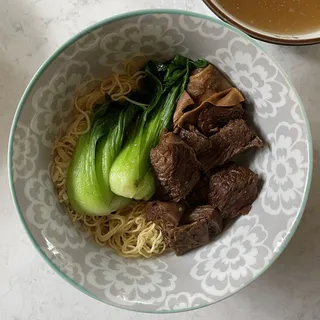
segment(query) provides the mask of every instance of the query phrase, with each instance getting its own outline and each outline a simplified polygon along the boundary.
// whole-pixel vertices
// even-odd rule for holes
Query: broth
[[[302,34],[320,30],[320,0],[217,0],[218,4],[234,17],[246,24],[256,28],[262,30],[279,34],[285,34],[289,35],[298,34]]]

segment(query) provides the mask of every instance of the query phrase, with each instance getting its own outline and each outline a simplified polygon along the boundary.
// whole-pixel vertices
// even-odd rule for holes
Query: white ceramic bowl
[[[255,41],[226,24],[206,16],[181,11],[161,10],[129,13],[100,22],[72,38],[47,60],[32,79],[21,100],[13,124],[10,138],[9,159],[9,173],[12,195],[23,224],[35,246],[48,263],[68,282],[87,294],[105,303],[132,310],[148,312],[171,312],[188,310],[208,305],[223,299],[240,290],[261,275],[283,251],[300,221],[306,202],[310,185],[312,166],[312,145],[308,122],[299,97],[279,65],[259,47]],[[169,58],[176,54],[183,54],[191,58],[204,57],[225,72],[248,99],[247,112],[268,146],[258,153],[254,154],[250,165],[264,180],[263,188],[249,215],[240,218],[212,243],[179,257],[169,252],[158,258],[129,260],[120,257],[108,248],[102,249],[92,242],[71,223],[62,206],[58,204],[48,170],[51,160],[52,140],[60,128],[65,128],[69,120],[71,100],[77,87],[90,78],[107,76],[118,62],[141,52],[154,59]]]

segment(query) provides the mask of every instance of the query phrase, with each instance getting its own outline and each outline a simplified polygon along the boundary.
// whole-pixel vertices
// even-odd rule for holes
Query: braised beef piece
[[[223,220],[221,215],[220,212],[210,205],[202,205],[204,206],[200,206],[192,208],[185,213],[182,217],[180,222],[182,225],[187,224],[189,224],[198,221],[202,219],[205,219],[208,225],[209,234],[209,238],[211,239],[216,235],[222,232],[223,226]]]
[[[189,214],[190,218],[184,221],[186,225],[178,226],[185,209],[183,205],[173,202],[163,202],[155,201],[147,204],[146,209],[146,217],[147,221],[151,221],[157,224],[161,229],[166,245],[174,250],[177,255],[180,255],[192,249],[204,245],[210,241],[208,224],[210,223],[210,232],[214,232],[219,229],[217,228],[218,222],[208,222],[205,218],[209,218],[210,211],[202,216],[198,216],[191,213]],[[216,218],[215,217],[212,213],[212,218]]]
[[[214,94],[220,92],[233,86],[230,83],[222,74],[216,67],[211,64],[210,63],[207,67],[199,71],[199,70],[196,71],[190,76],[188,85],[187,86],[187,92],[196,103],[197,105],[201,103]]]
[[[179,222],[184,211],[184,205],[174,202],[165,202],[155,201],[153,202],[148,202],[146,206],[146,220],[154,222],[163,228],[168,227],[174,227],[179,225]]]
[[[186,144],[190,146],[195,150],[196,154],[200,152],[201,153],[209,148],[210,142],[210,140],[205,136],[198,131],[197,128],[191,125],[186,125],[185,127],[180,129],[178,133],[180,137]]]
[[[170,229],[167,234],[167,241],[166,241],[169,245],[174,251],[177,256],[183,255],[185,253],[191,250],[202,246],[210,242],[208,225],[206,219],[201,219],[190,224],[184,225],[174,228]]]
[[[255,147],[259,148],[263,147],[263,142],[255,133],[252,129],[248,127],[245,121],[241,119],[237,119],[229,122],[227,125],[222,128],[215,134],[209,138],[200,133],[194,126],[187,126],[179,131],[179,137],[195,150],[198,159],[202,166],[202,171],[207,172],[212,169],[229,161],[235,156],[245,151],[250,148]]]
[[[203,134],[207,135],[211,134],[211,131],[217,127],[221,127],[231,120],[243,117],[243,111],[241,103],[245,100],[240,92],[235,88],[230,88],[212,95],[206,99],[199,105],[196,104],[187,92],[183,92],[177,104],[176,110],[173,117],[174,127],[182,128],[186,125],[196,125],[201,130]]]
[[[188,251],[208,243],[213,237],[222,231],[222,218],[219,212],[209,205],[201,206],[190,209],[184,213],[185,207],[181,204],[170,202],[165,202],[156,201],[152,202],[149,202],[146,207],[146,220],[154,222],[160,227],[167,246],[173,249],[177,255],[181,255]]]
[[[194,187],[192,191],[190,193],[186,198],[186,202],[187,202],[189,206],[196,206],[203,205],[208,203],[209,180],[208,176],[204,174],[202,174],[199,181]]]
[[[222,127],[226,124],[231,120],[238,119],[243,117],[244,111],[240,102],[242,102],[243,98],[239,91],[233,88],[227,96],[225,104],[221,99],[217,105],[212,104],[209,102],[204,102],[202,110],[199,114],[197,122],[197,126],[204,135],[208,136],[215,132],[215,128]],[[232,97],[230,93],[234,93]]]
[[[200,178],[200,165],[196,157],[195,151],[189,146],[178,136],[171,132],[162,134],[159,145],[152,149],[150,155],[151,162],[154,170],[157,186],[156,195],[157,199],[168,201],[171,200],[177,202],[184,198],[188,195]]]
[[[253,147],[261,148],[263,144],[262,140],[258,137],[252,129],[248,127],[244,120],[240,119],[231,121],[217,133],[209,138],[207,148],[203,148],[197,152],[197,157],[202,166],[202,170],[206,172],[229,161],[235,156]]]
[[[172,228],[168,228],[164,231],[166,242],[174,251],[178,256],[198,247],[202,246],[210,242],[215,235],[219,234],[222,230],[222,218],[219,212],[211,206],[207,205],[194,208],[183,215],[180,222],[180,226]]]
[[[216,171],[210,178],[208,200],[209,204],[213,206],[219,210],[224,218],[234,218],[238,216],[249,212],[252,204],[257,197],[258,193],[258,176],[253,172],[250,169],[239,166],[233,163],[228,163]]]

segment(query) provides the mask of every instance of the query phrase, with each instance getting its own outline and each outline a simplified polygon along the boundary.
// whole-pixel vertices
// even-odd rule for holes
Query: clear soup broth
[[[256,28],[273,33],[290,35],[303,34],[320,30],[320,0],[217,0],[217,3],[233,16],[244,23]]]

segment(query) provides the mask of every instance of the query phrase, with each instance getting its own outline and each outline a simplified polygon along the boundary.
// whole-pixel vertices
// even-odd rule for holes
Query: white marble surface
[[[0,0],[0,123],[1,132],[0,141],[0,202],[2,206],[0,213],[0,320],[23,320],[116,319],[120,320],[137,319],[179,319],[270,320],[303,320],[320,319],[320,220],[319,216],[320,192],[320,168],[318,168],[320,144],[320,45],[305,47],[287,47],[268,45],[263,45],[282,65],[293,81],[304,102],[310,121],[314,141],[315,159],[314,178],[309,202],[300,227],[284,253],[266,273],[243,291],[224,301],[198,311],[166,316],[139,314],[118,309],[104,305],[86,296],[72,287],[64,281],[49,268],[32,246],[23,228],[15,211],[8,188],[6,155],[8,135],[13,115],[19,99],[29,80],[40,65],[54,50],[71,36],[94,22],[122,12],[146,8],[177,8],[211,14],[200,0]]]

